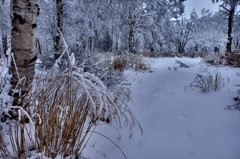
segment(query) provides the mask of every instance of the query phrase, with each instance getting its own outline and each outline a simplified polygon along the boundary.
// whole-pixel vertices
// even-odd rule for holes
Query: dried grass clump
[[[211,90],[218,91],[222,89],[225,85],[225,79],[223,78],[222,77],[220,72],[218,72],[214,71],[213,73],[209,73],[206,75],[197,74],[193,82],[189,85],[185,87],[185,89],[187,88],[196,89],[200,89],[202,93],[203,92],[207,92]],[[227,83],[228,81],[230,79],[227,79]]]
[[[240,51],[236,51],[231,53],[226,53],[226,63],[229,65],[235,66],[236,67],[240,67]]]
[[[118,70],[122,72],[127,68],[128,68],[129,61],[128,60],[127,56],[125,55],[121,55],[119,56],[115,56],[113,62],[113,66],[114,70]]]
[[[133,67],[135,71],[143,70],[144,71],[150,70],[150,65],[146,62],[143,60],[142,56],[136,56],[134,59],[134,63]]]
[[[64,157],[74,158],[80,155],[99,122],[104,121],[108,123],[115,123],[119,125],[126,124],[130,129],[138,123],[136,119],[133,115],[130,110],[124,102],[124,99],[130,98],[128,92],[120,91],[114,94],[108,91],[101,81],[100,81],[91,74],[70,70],[68,72],[57,76],[50,74],[48,74],[35,82],[34,89],[27,100],[24,101],[23,107],[10,107],[18,110],[18,120],[10,122],[8,129],[10,133],[9,135],[0,134],[1,156],[7,158],[18,158],[30,156],[34,153],[39,152],[44,156],[54,158],[60,155]],[[10,146],[7,146],[7,141],[3,138],[11,140]]]
[[[137,55],[129,53],[130,54],[124,54],[117,56],[114,57],[113,64],[113,68],[116,70],[124,71],[125,69],[132,68],[137,71],[143,70],[144,71],[150,70],[150,65],[146,62],[144,61],[142,56],[141,55]]]
[[[74,54],[70,55],[67,45],[63,37],[63,42],[65,46],[65,50],[62,54],[56,61],[49,73],[44,73],[33,81],[31,92],[22,99],[21,106],[10,106],[4,110],[5,116],[11,117],[10,111],[17,114],[15,120],[8,120],[6,126],[6,130],[0,130],[0,158],[57,158],[79,158],[84,148],[90,139],[96,128],[100,122],[104,121],[107,123],[116,124],[120,126],[124,125],[128,126],[131,134],[132,127],[139,125],[142,132],[141,127],[124,101],[129,98],[129,92],[123,91],[118,91],[114,93],[110,92],[100,80],[92,74],[85,72],[80,68],[74,67],[75,59]],[[69,59],[67,69],[59,74],[59,64],[62,58],[65,52]],[[62,36],[61,32],[59,31],[60,35]],[[125,158],[127,157],[123,154]]]

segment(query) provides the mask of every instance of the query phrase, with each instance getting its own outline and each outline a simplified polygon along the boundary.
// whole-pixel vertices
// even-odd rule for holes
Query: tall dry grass
[[[125,123],[130,129],[138,123],[136,119],[124,101],[129,96],[128,92],[121,91],[114,94],[108,91],[106,87],[95,77],[91,74],[77,71],[70,68],[67,72],[57,76],[51,73],[44,75],[35,81],[33,91],[28,96],[24,102],[23,107],[10,107],[18,110],[18,119],[15,121],[10,121],[8,129],[9,135],[0,134],[1,156],[7,158],[11,157],[16,158],[30,156],[36,152],[41,152],[41,155],[48,157],[54,158],[59,155],[72,158],[80,156],[83,150],[95,129],[100,122],[104,121],[111,124],[115,123],[121,126]],[[6,147],[8,140],[9,138],[10,145]]]
[[[123,72],[125,70],[129,68],[133,68],[136,71],[145,71],[150,70],[150,66],[145,60],[144,62],[143,56],[139,55],[134,55],[136,54],[128,53],[130,54],[125,54],[119,55],[114,57],[113,62],[113,66],[114,70],[118,70]]]
[[[120,126],[124,125],[128,126],[131,134],[132,127],[139,125],[142,132],[141,127],[129,108],[125,103],[125,100],[129,98],[129,92],[123,91],[110,92],[102,82],[91,73],[83,72],[81,68],[74,67],[75,58],[73,53],[70,57],[65,40],[63,41],[66,48],[63,53],[56,62],[51,70],[47,73],[43,73],[37,76],[32,85],[32,90],[28,95],[24,97],[21,106],[10,106],[4,110],[6,116],[11,116],[8,112],[14,111],[17,115],[15,120],[8,120],[4,130],[0,130],[0,157],[5,158],[26,158],[31,157],[42,158],[46,157],[51,158],[59,157],[64,158],[76,158],[80,157],[83,150],[100,122],[105,122],[111,124],[116,124]],[[58,65],[64,53],[67,53],[69,59],[68,68],[64,71],[60,73],[58,71]]]

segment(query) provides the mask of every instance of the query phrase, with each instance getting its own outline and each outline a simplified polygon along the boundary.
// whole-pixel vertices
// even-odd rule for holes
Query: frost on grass
[[[16,120],[8,120],[4,130],[0,132],[0,157],[7,158],[30,158],[35,155],[39,157],[56,158],[60,156],[63,158],[76,158],[80,157],[83,150],[100,122],[105,122],[109,124],[115,124],[121,126],[128,126],[131,134],[133,126],[139,125],[141,130],[141,127],[129,108],[124,102],[125,99],[130,98],[128,92],[122,91],[110,92],[104,84],[96,77],[92,73],[83,72],[82,69],[74,66],[75,62],[74,55],[70,55],[65,44],[66,49],[60,57],[61,58],[66,52],[69,58],[68,68],[64,71],[59,72],[59,64],[61,59],[57,59],[51,70],[47,74],[43,73],[35,79],[32,86],[32,90],[23,101],[21,107],[17,106],[5,108],[5,112],[8,112],[11,108],[15,110],[17,114]]]
[[[185,91],[186,89],[187,88],[194,89],[198,89],[202,91],[200,92],[207,92],[212,90],[214,91],[218,91],[222,89],[225,85],[225,83],[229,81],[229,79],[228,78],[226,82],[226,80],[224,77],[223,79],[220,72],[213,71],[215,72],[209,73],[208,73],[205,75],[201,74],[197,74],[195,78],[191,84],[185,87]]]
[[[98,124],[100,122],[104,121],[111,124],[115,123],[121,126],[125,125],[129,126],[130,132],[133,126],[138,123],[128,107],[123,101],[127,94],[123,92],[121,93],[110,93],[100,80],[90,73],[81,72],[76,68],[69,67],[69,69],[56,76],[53,69],[48,75],[43,75],[35,81],[33,90],[24,103],[23,107],[13,107],[18,110],[18,119],[15,121],[9,121],[8,128],[9,135],[1,133],[0,137],[1,151],[1,156],[4,157],[22,157],[20,156],[30,157],[33,152],[38,151],[44,156],[54,158],[59,154],[65,157],[73,157],[80,156],[84,148]]]

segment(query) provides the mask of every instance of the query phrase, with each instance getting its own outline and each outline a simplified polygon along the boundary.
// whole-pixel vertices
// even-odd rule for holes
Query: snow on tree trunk
[[[31,88],[30,86],[33,80],[35,72],[34,70],[35,66],[36,56],[35,48],[36,32],[36,28],[37,24],[36,23],[39,12],[38,4],[38,0],[13,0],[13,6],[12,33],[12,50],[13,56],[15,60],[12,63],[12,73],[13,75],[11,83],[13,88],[20,89],[22,94],[25,94],[29,92]],[[17,94],[15,94],[15,102],[17,102]],[[20,82],[21,79],[25,79],[24,80]],[[19,104],[18,102],[14,104]]]

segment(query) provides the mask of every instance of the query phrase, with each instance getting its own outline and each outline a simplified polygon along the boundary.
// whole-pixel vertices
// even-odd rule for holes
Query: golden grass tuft
[[[130,54],[125,54],[119,55],[114,57],[113,64],[113,66],[114,70],[118,70],[122,72],[127,69],[129,68],[133,68],[136,71],[145,71],[150,70],[150,65],[146,62],[144,61],[142,56],[141,55],[137,55],[129,53]]]
[[[93,75],[89,73],[77,71],[78,69],[73,71],[70,67],[67,72],[59,75],[54,75],[53,73],[49,73],[35,80],[33,91],[25,99],[23,107],[15,107],[18,111],[18,119],[15,121],[9,121],[10,123],[8,127],[9,135],[0,133],[0,148],[1,156],[7,158],[26,158],[37,152],[43,156],[47,157],[54,158],[60,155],[64,157],[74,158],[81,155],[83,150],[95,129],[100,122],[104,121],[111,124],[115,123],[119,125],[126,124],[130,129],[138,123],[128,107],[124,102],[125,99],[129,98],[129,92],[124,92],[124,91],[113,93],[108,91],[106,87]],[[8,138],[11,144],[7,146]],[[30,121],[27,123],[24,121]]]

